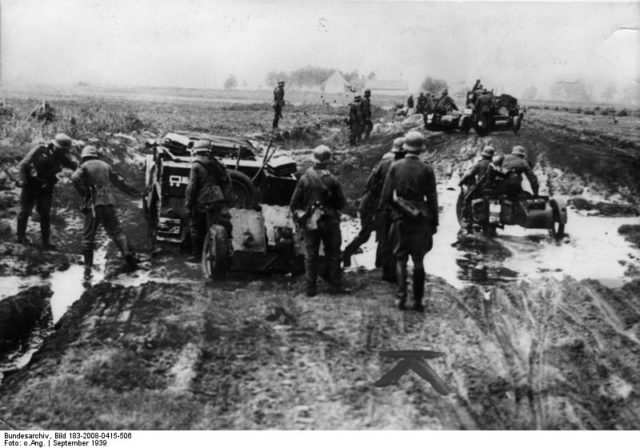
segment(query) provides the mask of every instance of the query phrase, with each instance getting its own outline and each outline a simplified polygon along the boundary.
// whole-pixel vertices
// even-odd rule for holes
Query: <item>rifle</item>
[[[263,163],[261,167],[251,180],[254,182],[262,172],[271,158],[271,156],[269,156],[269,151],[272,145],[273,141],[273,137],[271,137],[269,144],[265,152],[263,159]],[[240,151],[238,154],[238,158],[236,167],[236,170],[239,163]],[[271,155],[275,152],[275,148],[273,152]]]

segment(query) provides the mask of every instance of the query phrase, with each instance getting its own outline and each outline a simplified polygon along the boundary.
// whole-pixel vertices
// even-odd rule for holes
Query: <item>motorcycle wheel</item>
[[[222,278],[226,274],[230,268],[231,261],[230,252],[230,242],[225,228],[219,225],[214,224],[210,228],[204,243],[202,254],[202,269],[204,274],[207,278],[216,279]]]

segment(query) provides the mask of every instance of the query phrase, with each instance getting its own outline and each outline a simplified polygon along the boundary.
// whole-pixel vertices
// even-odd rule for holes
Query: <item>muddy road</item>
[[[19,157],[27,148],[4,140],[0,169],[9,178],[1,190],[0,307],[31,318],[21,334],[2,335],[0,402],[1,419],[16,428],[191,429],[393,429],[639,429],[640,416],[640,250],[628,239],[637,234],[640,190],[639,159],[631,146],[640,136],[596,136],[597,124],[586,127],[568,116],[562,124],[546,111],[532,111],[519,135],[500,133],[484,136],[425,132],[430,150],[422,156],[436,168],[442,221],[431,252],[426,257],[428,305],[425,316],[393,309],[393,290],[373,268],[374,240],[367,243],[345,275],[353,295],[304,297],[302,279],[285,275],[251,276],[234,272],[226,281],[204,282],[198,266],[187,263],[176,248],[165,246],[159,254],[149,254],[139,203],[118,195],[121,219],[141,256],[141,270],[129,276],[118,272],[118,254],[104,236],[97,254],[98,272],[90,283],[81,283],[78,201],[65,175],[59,185],[54,235],[62,249],[58,253],[13,245],[17,190],[11,181]],[[459,239],[455,209],[460,175],[471,166],[486,142],[507,154],[515,143],[527,147],[544,192],[570,200],[567,236],[557,243],[544,231],[507,227],[493,239],[477,237]],[[302,171],[310,162],[310,148],[322,142],[336,148],[336,170],[350,202],[342,227],[345,243],[357,232],[356,205],[371,168],[407,128],[380,109],[371,142],[355,149],[347,147],[340,109],[299,106],[291,111],[290,122],[276,142],[281,152],[296,158]],[[427,349],[442,351],[446,356],[429,362],[453,392],[444,398],[414,374],[405,375],[397,385],[379,389],[372,384],[394,365],[379,355],[382,350]],[[99,135],[107,160],[140,188],[140,158],[148,132],[165,132],[161,129]],[[215,108],[192,128],[206,128],[206,123],[216,119],[217,131],[268,140],[255,119],[269,111],[268,106],[238,105]],[[179,105],[156,105],[156,123],[162,123]],[[250,126],[241,130],[238,117],[246,118]],[[629,129],[637,117],[623,117]],[[36,222],[28,230],[33,237],[38,235]]]

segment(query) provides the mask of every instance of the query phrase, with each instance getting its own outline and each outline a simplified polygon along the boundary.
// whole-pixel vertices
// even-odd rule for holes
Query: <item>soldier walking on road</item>
[[[432,248],[433,240],[432,235],[436,233],[438,224],[438,205],[435,174],[432,168],[419,159],[419,153],[425,148],[425,139],[421,133],[413,131],[406,135],[403,147],[407,153],[404,159],[394,163],[390,168],[385,181],[379,208],[391,207],[391,232],[394,255],[397,259],[396,270],[398,308],[404,310],[407,294],[407,263],[410,255],[414,265],[413,276],[413,288],[414,310],[424,312],[423,300],[425,275],[423,260],[427,252]]]
[[[360,215],[361,230],[355,238],[343,251],[343,265],[348,268],[351,264],[351,258],[358,250],[360,246],[368,241],[372,232],[375,231],[378,244],[376,252],[376,267],[383,267],[383,279],[391,282],[395,281],[395,265],[392,252],[388,240],[390,224],[388,209],[378,210],[382,190],[387,173],[393,162],[404,158],[405,152],[402,147],[404,139],[400,137],[394,140],[392,150],[384,155],[382,159],[375,167],[367,181],[367,189],[361,200],[359,211]]]
[[[363,120],[362,114],[361,99],[361,95],[356,95],[353,102],[350,105],[349,112],[349,116],[346,121],[349,126],[350,130],[350,136],[349,140],[351,145],[353,146],[357,145],[360,141],[361,137]]]
[[[69,152],[72,146],[72,139],[64,134],[58,134],[48,145],[41,144],[31,149],[19,164],[18,169],[18,186],[22,187],[19,202],[20,208],[17,220],[17,241],[21,244],[29,244],[26,234],[28,219],[35,205],[40,218],[42,248],[52,250],[56,247],[50,243],[50,215],[52,204],[54,187],[58,180],[57,175],[64,167],[72,170],[76,170],[77,164],[69,158]]]
[[[211,225],[218,224],[224,227],[230,239],[232,234],[231,218],[229,212],[227,196],[231,183],[227,168],[216,159],[211,152],[211,147],[209,141],[197,141],[192,150],[196,156],[191,167],[190,176],[185,195],[185,207],[189,214],[192,255],[186,261],[197,263],[201,262],[204,240]]]
[[[273,129],[277,129],[278,127],[279,121],[282,117],[282,111],[284,107],[285,103],[284,97],[285,93],[284,87],[285,85],[285,81],[279,81],[277,86],[274,90],[273,94],[274,94],[273,106],[272,106],[274,110]]]
[[[73,184],[83,199],[82,208],[84,219],[82,245],[85,267],[84,275],[86,279],[90,278],[93,264],[94,243],[99,224],[102,225],[107,233],[117,246],[122,254],[125,264],[123,269],[127,272],[133,272],[137,267],[137,261],[130,245],[120,226],[115,207],[115,198],[111,188],[112,184],[131,197],[138,197],[137,191],[126,183],[122,177],[112,169],[110,165],[103,161],[98,159],[98,152],[95,146],[84,146],[81,154],[82,162],[72,176]]]
[[[330,293],[345,293],[350,292],[342,287],[342,274],[340,264],[341,233],[340,228],[340,210],[345,207],[346,202],[341,186],[337,179],[329,172],[328,167],[331,157],[331,150],[323,145],[314,149],[315,164],[305,172],[298,182],[290,203],[291,210],[304,235],[305,247],[305,263],[306,295],[310,297],[317,295],[317,279],[319,272],[319,248],[321,241],[324,246],[325,260],[327,265],[326,278],[330,285]]]
[[[361,131],[361,139],[363,132],[365,134],[364,138],[368,140],[371,132],[373,128],[371,107],[370,96],[371,98],[371,93],[370,89],[365,89],[364,93],[364,97],[361,103],[361,114],[363,123]]]

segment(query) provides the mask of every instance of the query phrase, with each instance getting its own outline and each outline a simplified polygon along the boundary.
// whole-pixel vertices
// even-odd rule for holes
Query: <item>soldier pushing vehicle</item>
[[[17,220],[17,241],[21,244],[29,244],[26,234],[28,219],[35,205],[35,207],[40,217],[41,239],[43,248],[52,250],[56,248],[50,241],[50,214],[52,205],[54,188],[58,180],[57,175],[64,167],[72,170],[76,170],[77,164],[69,158],[69,152],[72,146],[72,139],[64,134],[57,134],[49,144],[40,144],[31,149],[19,164],[18,169],[19,180],[18,185],[22,188],[19,200],[20,209]]]
[[[538,179],[531,166],[526,159],[526,152],[523,146],[518,145],[513,147],[512,153],[504,157],[502,164],[502,169],[505,174],[505,180],[499,184],[500,192],[512,198],[516,198],[523,190],[521,185],[522,181],[522,174],[525,174],[530,183],[533,195],[538,197],[539,187]]]
[[[126,183],[122,177],[112,169],[110,165],[98,158],[98,152],[95,146],[84,146],[81,154],[82,162],[72,176],[73,184],[83,199],[82,204],[82,209],[84,216],[82,247],[85,266],[84,279],[90,278],[92,274],[94,247],[94,241],[99,225],[102,225],[107,233],[118,247],[125,261],[124,270],[129,273],[137,269],[137,261],[130,245],[120,226],[115,207],[115,199],[111,187],[111,183],[131,197],[138,197],[137,191]]]
[[[438,203],[434,170],[419,159],[419,153],[425,148],[425,139],[421,133],[413,131],[405,136],[403,147],[407,153],[405,157],[391,165],[385,181],[379,206],[380,209],[391,207],[391,236],[394,254],[396,258],[397,304],[399,309],[404,310],[407,294],[407,263],[410,255],[414,265],[413,276],[413,288],[414,310],[424,312],[423,300],[425,275],[423,260],[427,252],[431,250],[433,243],[433,234],[437,232],[438,220]]]
[[[475,198],[482,197],[484,188],[492,184],[492,180],[490,180],[492,167],[492,162],[495,152],[493,146],[485,146],[481,153],[481,160],[474,165],[469,172],[464,175],[460,181],[459,186],[468,185],[473,185],[472,189],[466,194],[463,209],[463,217],[465,221],[465,230],[470,234],[473,230],[473,221],[471,215],[471,201]]]
[[[340,248],[341,244],[340,219],[340,210],[345,207],[346,201],[340,183],[328,170],[331,157],[331,151],[327,146],[321,145],[314,150],[315,165],[305,172],[298,182],[290,203],[290,208],[303,232],[305,245],[305,265],[306,295],[310,297],[317,295],[317,279],[319,272],[319,246],[323,242],[326,265],[326,278],[330,285],[329,293],[344,293],[349,291],[342,287],[342,273],[340,265]]]

